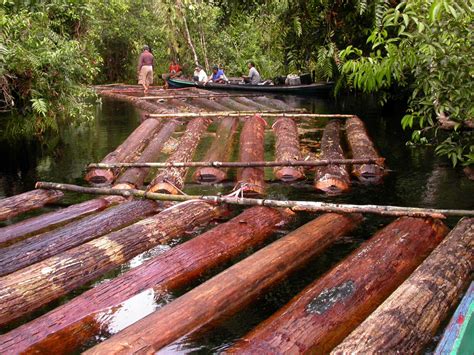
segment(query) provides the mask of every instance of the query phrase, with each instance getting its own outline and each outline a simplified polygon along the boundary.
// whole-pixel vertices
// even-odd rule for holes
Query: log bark
[[[224,161],[228,160],[231,153],[235,134],[238,127],[238,118],[228,117],[220,121],[216,134],[216,136],[203,161]],[[223,168],[207,167],[197,169],[194,175],[194,180],[200,183],[211,183],[211,184],[220,182],[226,179],[227,175],[227,169]]]
[[[126,162],[133,161],[137,156],[146,146],[155,133],[161,127],[161,121],[153,119],[147,119],[140,124],[127,138],[123,143],[118,146],[115,150],[107,155],[102,161],[103,163]],[[119,173],[119,169],[90,169],[86,175],[85,179],[92,184],[111,184],[115,179]]]
[[[65,251],[98,237],[129,225],[148,216],[158,212],[161,207],[156,202],[149,200],[141,201],[140,200],[127,202],[100,213],[69,224],[61,228],[32,237],[3,249],[0,255],[0,276],[6,275]]]
[[[352,155],[353,158],[371,158],[376,159],[381,157],[375,148],[373,143],[369,137],[364,124],[356,115],[347,120],[345,126],[347,138]],[[382,181],[384,174],[384,170],[383,166],[372,164],[365,164],[359,165],[357,164],[352,166],[352,174],[358,178],[361,182],[372,183],[379,183]]]
[[[450,310],[454,307],[471,280],[474,269],[474,218],[461,220],[445,239],[402,285],[333,351],[333,354],[364,353],[422,353],[426,345],[431,341],[440,325],[447,317]]]
[[[96,323],[95,319],[105,319],[104,315],[112,309],[119,308],[125,300],[152,287],[157,298],[161,290],[171,291],[181,287],[198,278],[206,271],[235,257],[249,248],[254,247],[269,237],[280,226],[287,223],[292,216],[290,210],[278,210],[265,207],[254,207],[247,210],[231,220],[218,226],[191,240],[179,245],[147,262],[108,282],[101,284],[41,317],[34,320],[0,337],[0,353],[47,351],[51,353],[71,353],[91,338],[100,335],[100,329],[107,329],[107,323],[101,322],[100,327]]]
[[[316,168],[314,182],[315,188],[330,194],[337,194],[348,190],[350,186],[350,178],[347,166],[343,165],[328,165],[328,166]],[[336,120],[331,120],[326,126],[324,130],[321,145],[321,154],[320,158],[329,160],[338,159],[344,159],[344,153],[341,144],[340,122]]]
[[[3,221],[21,214],[30,211],[40,208],[47,204],[59,200],[63,195],[62,191],[46,190],[36,189],[24,193],[1,199],[0,200],[0,221]]]
[[[266,106],[273,107],[271,108],[276,109],[284,111],[290,111],[295,109],[281,100],[275,99],[270,98],[266,96],[259,96],[254,98],[255,101],[262,104]]]
[[[291,118],[283,117],[276,120],[272,127],[276,138],[275,149],[276,161],[287,161],[296,160],[298,161],[302,159],[299,143],[298,133],[296,123]],[[302,167],[296,167],[285,166],[281,167],[278,167],[273,170],[276,178],[285,182],[289,182],[301,179],[305,176]]]
[[[148,114],[147,117],[160,118],[184,118],[207,117],[223,117],[227,116],[240,117],[244,117],[249,116],[253,114],[258,114],[262,117],[289,117],[295,119],[328,118],[350,118],[354,117],[353,115],[333,114],[323,114],[301,113],[305,110],[294,109],[284,112],[274,111],[276,112],[267,112],[245,111],[229,111],[223,110],[219,112],[207,112],[193,113],[189,112],[173,113],[152,114]]]
[[[344,216],[333,214],[326,214],[301,227],[268,246],[260,250],[155,312],[102,343],[86,352],[86,354],[100,354],[132,352],[139,351],[145,353],[150,353],[159,349],[186,334],[201,327],[231,314],[256,298],[271,286],[280,281],[296,268],[300,267],[342,235],[352,230],[360,220],[360,216]]]
[[[214,205],[203,202],[198,201],[179,204],[165,210],[160,213],[122,229],[93,240],[58,255],[52,257],[0,278],[0,326],[31,312],[51,301],[88,282],[93,280],[139,254],[159,244],[181,235],[189,228],[206,223],[221,214],[222,210]]]
[[[252,116],[246,120],[242,129],[240,136],[240,148],[239,152],[240,156],[240,161],[244,162],[259,161],[264,160],[264,141],[265,127],[267,124],[264,119],[258,116]],[[265,195],[264,168],[244,168],[238,170],[238,181],[242,186],[245,196],[254,196]]]
[[[120,92],[106,91],[101,91],[100,94],[101,95],[112,99],[130,103],[136,107],[140,109],[151,113],[158,114],[180,112],[176,109],[171,106],[166,106],[161,104],[148,102],[141,99],[143,97],[137,96],[127,95],[122,89]],[[144,91],[142,89],[138,91]]]
[[[201,110],[198,106],[194,105],[193,105],[186,100],[184,99],[176,99],[172,98],[167,100],[167,103],[177,108],[182,112],[200,112]]]
[[[206,118],[198,117],[189,122],[185,132],[181,138],[177,150],[169,157],[167,161],[177,161],[184,162],[192,160],[195,151],[199,143],[201,136],[206,130],[211,121]],[[179,190],[183,188],[185,176],[188,169],[186,168],[168,168],[158,173],[158,174],[149,185],[149,191],[154,192],[160,192],[172,194],[178,194]]]
[[[244,96],[232,96],[233,99],[238,102],[247,106],[253,110],[262,111],[271,111],[275,109],[273,106],[268,106],[261,103],[257,102],[254,100]]]
[[[248,111],[253,109],[250,105],[245,105],[237,101],[230,97],[220,97],[215,99],[218,103],[227,107],[231,110],[242,111]]]
[[[201,108],[205,109],[209,109],[212,111],[228,111],[228,107],[221,104],[213,100],[211,100],[207,98],[195,98],[191,99],[191,104],[196,105]]]
[[[144,162],[155,161],[158,157],[165,143],[173,133],[179,124],[179,122],[175,120],[171,120],[166,122],[160,130],[151,140],[147,147],[145,148],[137,162],[137,163]],[[143,184],[149,172],[149,168],[145,167],[141,168],[135,167],[126,170],[117,180],[117,183],[122,184],[129,184],[136,188],[140,188]]]
[[[423,260],[440,242],[448,229],[439,221],[416,219],[404,217],[397,220],[378,232],[353,253],[325,275],[311,284],[296,296],[284,307],[249,333],[231,351],[259,353],[298,353],[309,352],[319,354],[326,354],[332,349],[357,326],[404,281]]]

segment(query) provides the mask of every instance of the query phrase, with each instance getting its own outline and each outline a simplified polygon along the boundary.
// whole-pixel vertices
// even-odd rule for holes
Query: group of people
[[[150,86],[153,82],[153,62],[154,58],[149,46],[145,45],[139,58],[137,72],[139,85],[142,85],[144,89],[144,93],[148,92]],[[201,65],[197,64],[194,71],[193,80],[204,84],[205,86],[208,82],[219,83],[228,83],[229,81],[224,72],[224,70],[216,65],[213,66],[211,75],[208,77],[204,69]],[[248,84],[257,85],[261,79],[260,75],[255,66],[254,62],[248,62],[249,76],[242,76],[244,83]],[[182,75],[182,67],[173,59],[168,69],[169,69],[168,73],[162,74],[162,77],[165,82],[165,88],[168,84],[167,79],[178,77]]]

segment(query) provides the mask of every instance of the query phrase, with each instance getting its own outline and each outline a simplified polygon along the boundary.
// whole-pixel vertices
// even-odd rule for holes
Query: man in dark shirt
[[[138,83],[142,85],[144,89],[144,93],[147,93],[150,85],[153,83],[153,56],[151,52],[149,46],[145,45],[141,54],[139,58],[137,70],[138,76]]]

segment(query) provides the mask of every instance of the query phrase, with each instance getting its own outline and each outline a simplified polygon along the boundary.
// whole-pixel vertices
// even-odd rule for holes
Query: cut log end
[[[165,182],[159,182],[154,185],[148,190],[149,192],[162,193],[176,195],[180,194],[180,191],[173,185],[169,183]]]
[[[218,183],[226,179],[226,173],[222,170],[217,168],[211,167],[208,167],[204,168],[198,169],[194,175],[194,180],[199,183],[202,184],[213,184]]]
[[[374,184],[381,183],[385,174],[383,167],[375,164],[364,164],[360,165],[353,165],[353,173],[361,182]]]
[[[304,177],[303,173],[299,170],[291,167],[284,167],[275,171],[275,177],[280,180],[284,182],[291,182],[299,180],[303,178]]]
[[[316,189],[332,195],[339,194],[345,192],[349,190],[350,186],[347,182],[335,177],[331,177],[333,178],[328,178],[324,180],[318,180],[314,185]]]
[[[105,185],[110,184],[114,181],[115,177],[111,169],[93,169],[88,172],[85,178],[90,184],[95,185]]]

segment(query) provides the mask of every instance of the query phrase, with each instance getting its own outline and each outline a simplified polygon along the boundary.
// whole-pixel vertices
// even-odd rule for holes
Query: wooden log
[[[274,107],[265,105],[247,97],[243,96],[231,96],[234,100],[247,106],[253,110],[262,111],[270,111],[274,110]]]
[[[112,309],[117,309],[124,301],[137,294],[152,288],[157,298],[161,290],[171,291],[185,285],[201,276],[205,271],[230,260],[249,248],[254,247],[269,237],[280,226],[287,223],[292,216],[290,210],[278,210],[265,207],[253,207],[227,222],[222,224],[191,240],[179,245],[147,262],[108,282],[99,285],[46,314],[0,337],[0,353],[19,352],[32,352],[46,350],[51,353],[70,353],[99,333],[100,329],[106,329],[108,324],[103,320],[97,327],[96,319],[105,319],[104,315]]]
[[[275,149],[276,161],[285,161],[296,160],[298,161],[302,159],[299,143],[298,133],[296,124],[291,118],[281,117],[275,121],[272,127],[276,138]],[[298,180],[304,177],[304,172],[302,167],[297,167],[284,166],[280,167],[274,168],[275,177],[280,180],[287,182]]]
[[[264,119],[256,115],[247,119],[245,122],[240,135],[240,146],[239,155],[242,162],[260,161],[264,159],[264,141],[265,127],[267,124]],[[246,196],[254,196],[265,195],[264,168],[243,168],[238,170],[238,182],[242,185],[243,191]]]
[[[32,237],[3,249],[0,255],[0,276],[3,276],[70,249],[100,236],[129,225],[148,216],[158,212],[162,207],[155,202],[150,200],[139,200],[124,203],[100,213],[69,224],[61,228]]]
[[[433,339],[439,326],[446,318],[472,279],[474,268],[474,218],[461,220],[445,239],[402,285],[333,351],[334,354],[363,353],[422,353],[426,345]]]
[[[155,161],[158,157],[165,143],[173,133],[179,124],[179,122],[175,120],[171,120],[166,122],[160,130],[151,140],[147,147],[145,148],[137,162],[138,163],[142,162]],[[117,184],[129,184],[136,188],[140,188],[143,184],[149,172],[149,168],[145,167],[139,168],[135,167],[126,170],[117,180]]]
[[[206,161],[214,161],[219,160],[223,161],[228,160],[231,153],[235,134],[238,127],[238,119],[231,117],[227,117],[220,122],[216,132],[216,136],[204,159]],[[197,169],[194,175],[194,180],[200,183],[211,183],[211,184],[220,182],[226,179],[227,175],[227,169],[223,168],[207,167]]]
[[[191,160],[199,143],[201,136],[206,130],[211,121],[208,118],[198,117],[189,122],[184,134],[181,138],[177,150],[169,157],[167,161],[176,161],[185,162]],[[151,192],[160,192],[172,194],[178,194],[180,189],[182,189],[184,185],[184,179],[188,168],[168,168],[160,172],[157,175],[150,184],[148,190]]]
[[[148,102],[144,100],[137,96],[126,95],[124,91],[121,90],[117,92],[106,90],[108,91],[101,91],[100,95],[116,100],[130,103],[136,107],[140,109],[148,112],[157,114],[161,113],[165,113],[178,112],[178,110],[174,108],[165,106],[157,103]]]
[[[266,106],[272,107],[279,110],[286,111],[290,111],[295,109],[283,101],[278,99],[273,99],[266,96],[259,96],[254,98],[255,101],[262,104]]]
[[[168,99],[167,102],[170,105],[179,109],[180,112],[184,111],[189,112],[199,112],[202,110],[198,107],[199,106],[193,105],[185,99],[176,99],[172,98],[174,99]]]
[[[6,220],[26,212],[40,208],[47,204],[59,200],[63,195],[62,191],[48,190],[36,189],[6,198],[0,199],[0,221]]]
[[[301,227],[207,281],[155,312],[102,343],[86,352],[86,354],[102,354],[139,351],[145,353],[150,353],[159,349],[186,334],[201,327],[231,314],[255,299],[271,286],[280,281],[290,273],[316,255],[342,235],[352,230],[360,220],[360,216],[344,216],[333,214],[326,214]]]
[[[404,217],[397,220],[378,232],[348,257],[322,277],[311,284],[296,296],[284,307],[245,336],[230,352],[271,353],[299,353],[308,352],[320,354],[327,353],[332,349],[357,326],[387,297],[396,289],[439,243],[447,232],[447,228],[439,221],[417,219]]]
[[[352,155],[353,158],[380,158],[379,154],[375,148],[373,143],[369,137],[364,124],[356,115],[347,120],[345,126],[347,138]],[[361,182],[372,183],[380,183],[382,180],[385,172],[383,166],[371,164],[364,164],[360,165],[356,164],[352,166],[352,174],[358,178]]]
[[[227,107],[231,110],[242,111],[246,111],[254,109],[249,105],[245,105],[229,97],[218,97],[220,98],[216,98],[216,102]]]
[[[140,124],[127,138],[123,143],[118,146],[115,150],[107,155],[101,162],[110,163],[134,160],[134,157],[144,149],[157,130],[160,128],[161,124],[160,120],[151,119],[147,119]],[[92,184],[111,184],[117,176],[119,172],[117,169],[90,169],[86,175],[85,179]]]
[[[0,326],[31,312],[51,301],[88,282],[93,280],[139,254],[159,244],[181,235],[187,230],[195,226],[203,224],[218,216],[222,213],[222,209],[204,202],[196,201],[176,205],[148,218],[122,229],[93,240],[57,255],[0,278]]]
[[[213,100],[210,100],[206,98],[193,98],[191,101],[192,104],[198,106],[202,108],[209,109],[212,111],[227,111],[228,109],[229,108]]]
[[[316,168],[314,181],[314,185],[316,189],[332,194],[337,194],[348,190],[350,186],[350,176],[346,165],[328,165],[326,166]],[[331,120],[326,126],[324,130],[321,145],[321,154],[320,158],[329,160],[338,159],[344,159],[344,153],[341,144],[340,122],[336,120]]]

